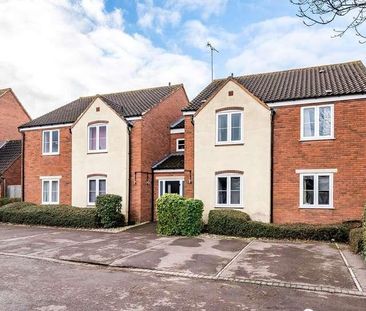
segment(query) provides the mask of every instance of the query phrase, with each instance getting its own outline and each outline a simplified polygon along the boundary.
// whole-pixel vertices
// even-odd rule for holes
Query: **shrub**
[[[344,242],[348,241],[349,228],[344,225],[329,225],[325,226],[321,225],[296,224],[282,225],[264,223],[256,221],[248,221],[248,216],[241,215],[232,211],[218,210],[213,210],[209,212],[208,228],[208,232],[214,234],[218,234],[245,237],[273,238],[276,239],[293,239],[320,240],[329,241],[334,239],[335,241]]]
[[[362,254],[366,260],[366,205],[364,209],[363,226],[363,250]]]
[[[355,253],[362,253],[363,251],[363,228],[356,228],[351,230],[350,229],[349,238],[349,242],[351,250]]]
[[[21,224],[56,226],[82,228],[97,228],[100,226],[95,208],[80,208],[63,205],[52,205],[38,206],[34,204],[25,202],[10,203],[0,208],[0,222],[5,222]]]
[[[203,201],[191,199],[186,199],[177,194],[166,194],[157,199],[157,207],[158,223],[157,230],[159,234],[166,235],[179,235],[192,236],[197,235],[201,232],[202,228]]]
[[[18,198],[11,198],[3,197],[5,198],[0,198],[0,207],[6,205],[10,203],[19,202],[20,202],[20,199]]]
[[[108,194],[102,195],[97,197],[96,204],[96,212],[100,220],[100,221],[104,228],[109,228],[116,227],[124,225],[125,221],[124,217],[121,213],[122,203],[122,197],[118,195]]]

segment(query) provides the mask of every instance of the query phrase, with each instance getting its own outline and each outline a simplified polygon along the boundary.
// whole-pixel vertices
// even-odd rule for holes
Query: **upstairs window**
[[[44,130],[42,136],[42,151],[43,155],[52,155],[59,154],[59,130]]]
[[[243,128],[242,123],[243,115],[242,111],[226,111],[217,113],[216,118],[216,144],[238,144],[243,142],[243,136],[242,132]]]
[[[107,125],[105,124],[93,124],[88,127],[88,151],[91,152],[100,152],[107,151]]]
[[[185,150],[185,140],[183,139],[177,139],[176,142],[176,151],[180,152]]]
[[[307,140],[330,139],[334,138],[334,105],[321,105],[323,106],[301,107],[301,140]]]

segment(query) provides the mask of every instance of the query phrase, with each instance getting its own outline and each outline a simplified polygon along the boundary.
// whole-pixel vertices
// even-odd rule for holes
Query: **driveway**
[[[288,287],[321,292],[357,295],[366,295],[366,266],[359,256],[352,254],[346,245],[339,245],[328,243],[275,241],[240,239],[233,239],[204,235],[194,238],[172,237],[160,237],[155,234],[152,225],[143,226],[120,233],[107,233],[62,229],[42,228],[23,226],[0,225],[0,256],[63,262],[78,262],[86,264],[107,266],[112,269],[123,269],[131,271],[143,271],[149,273],[191,278],[221,280],[278,287]]]

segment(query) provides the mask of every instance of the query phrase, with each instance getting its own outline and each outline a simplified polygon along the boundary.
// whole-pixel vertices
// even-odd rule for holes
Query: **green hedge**
[[[101,223],[104,228],[110,228],[122,226],[125,224],[125,220],[124,215],[121,214],[122,202],[122,197],[118,195],[108,194],[102,195],[97,197],[96,204],[96,211]]]
[[[201,200],[186,199],[176,194],[166,194],[157,199],[157,211],[158,221],[157,230],[159,234],[166,235],[179,235],[192,236],[200,234],[202,227],[203,204]]]
[[[349,237],[349,244],[352,251],[357,254],[358,253],[362,253],[363,251],[363,234],[364,229],[362,228],[357,228],[350,230]]]
[[[364,209],[363,226],[363,250],[362,254],[364,257],[366,261],[366,205]]]
[[[2,197],[4,198],[0,198],[0,207],[6,205],[10,203],[19,202],[20,202],[20,199],[16,198],[12,198]]]
[[[329,225],[325,226],[321,225],[296,224],[286,225],[271,224],[254,221],[249,221],[247,215],[239,215],[240,211],[236,211],[220,210],[213,210],[209,212],[208,228],[208,232],[212,234],[217,234],[234,236],[247,237],[269,238],[278,239],[293,239],[316,240],[330,241],[332,240],[340,242],[348,242],[349,226],[341,224],[339,225]]]
[[[0,222],[3,222],[21,224],[44,225],[51,226],[70,227],[81,228],[98,228],[100,225],[95,208],[79,208],[70,206],[60,205],[39,206],[31,203],[23,202],[18,202],[16,203],[11,203],[0,208]]]

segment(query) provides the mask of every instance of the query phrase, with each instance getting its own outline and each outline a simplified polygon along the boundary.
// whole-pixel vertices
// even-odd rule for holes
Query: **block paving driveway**
[[[286,287],[320,292],[333,293],[366,297],[366,266],[359,256],[352,254],[346,245],[338,245],[334,243],[296,242],[265,240],[234,239],[204,235],[193,238],[157,236],[151,224],[138,227],[119,233],[105,233],[101,232],[6,225],[2,224],[0,228],[0,259],[15,257],[50,261],[77,262],[86,264],[107,266],[112,269],[144,271],[149,273],[191,278],[212,279],[279,287]]]

